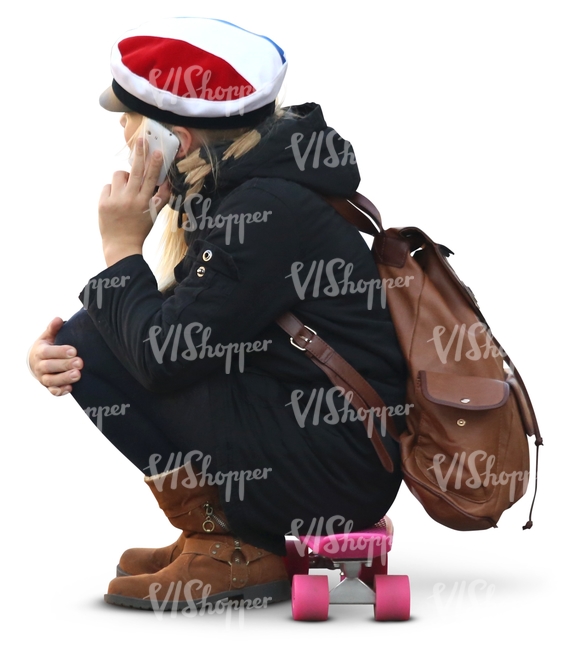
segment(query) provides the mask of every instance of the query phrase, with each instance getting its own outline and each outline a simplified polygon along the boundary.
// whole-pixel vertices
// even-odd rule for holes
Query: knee
[[[86,310],[81,309],[65,322],[55,338],[55,345],[72,345],[76,350],[78,355],[83,361],[82,377],[86,378],[89,372],[96,375],[119,376],[124,372],[123,367],[108,346]]]
[[[85,342],[88,341],[90,336],[94,336],[96,329],[88,313],[85,309],[81,309],[68,320],[64,324],[55,337],[55,345],[70,345],[76,348],[79,356],[82,356],[80,350],[85,347]]]

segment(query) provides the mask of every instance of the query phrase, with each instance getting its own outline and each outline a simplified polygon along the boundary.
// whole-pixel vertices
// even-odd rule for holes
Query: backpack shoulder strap
[[[303,351],[327,376],[334,385],[344,391],[344,396],[356,410],[362,409],[365,414],[364,421],[366,425],[368,435],[385,469],[390,472],[394,471],[393,462],[382,442],[374,421],[374,413],[382,423],[382,436],[386,431],[399,443],[399,434],[393,420],[389,414],[382,399],[368,382],[341,356],[312,330],[304,325],[292,312],[286,312],[277,319],[277,324],[290,336],[290,340],[293,345]]]
[[[373,236],[383,232],[383,228],[380,214],[375,205],[368,198],[356,192],[353,196],[348,199],[332,196],[320,196],[328,203],[342,216],[361,231]]]

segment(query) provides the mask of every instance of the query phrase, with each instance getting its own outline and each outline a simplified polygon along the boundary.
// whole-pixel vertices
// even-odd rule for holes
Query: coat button
[[[212,252],[211,250],[207,250],[203,252],[202,257],[203,261],[208,262],[212,257]]]
[[[205,273],[205,268],[204,266],[200,266],[196,271],[198,277],[202,277]]]

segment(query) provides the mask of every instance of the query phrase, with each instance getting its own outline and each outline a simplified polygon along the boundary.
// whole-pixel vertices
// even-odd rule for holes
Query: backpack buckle
[[[296,344],[293,338],[291,336],[290,338],[290,343],[295,347],[301,351],[306,351],[306,347],[302,347]],[[312,338],[308,338],[304,336],[299,336],[299,338],[304,340],[305,341],[307,346],[313,339]],[[317,334],[314,330],[309,327],[305,325],[303,325],[304,328],[308,330],[314,335],[316,336]]]

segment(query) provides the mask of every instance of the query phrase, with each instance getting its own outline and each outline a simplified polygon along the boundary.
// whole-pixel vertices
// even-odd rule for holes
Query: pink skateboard
[[[372,528],[363,531],[322,536],[308,535],[295,540],[287,540],[285,564],[292,582],[292,611],[294,620],[327,621],[330,604],[374,604],[375,620],[408,620],[410,616],[410,587],[408,575],[388,575],[387,553],[391,550],[393,535],[393,526],[389,517],[385,517]],[[308,574],[310,568],[341,569],[341,582],[329,592],[328,576]]]

